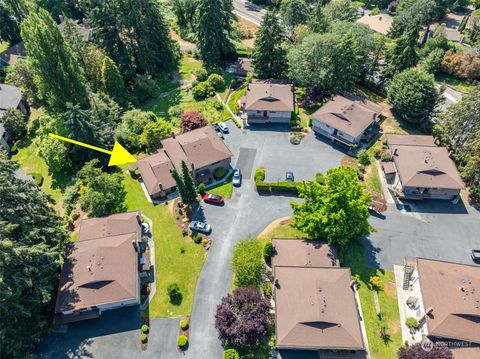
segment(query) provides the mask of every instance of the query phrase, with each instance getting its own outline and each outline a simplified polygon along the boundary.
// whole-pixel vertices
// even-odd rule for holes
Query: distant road
[[[266,14],[266,11],[258,6],[250,2],[242,0],[233,0],[233,4],[234,8],[233,13],[257,25],[260,25],[264,15]]]

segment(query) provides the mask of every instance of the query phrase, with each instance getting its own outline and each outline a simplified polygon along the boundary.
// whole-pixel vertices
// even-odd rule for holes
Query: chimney
[[[175,133],[173,132],[171,132],[171,136],[174,140],[175,138]]]
[[[398,151],[397,147],[396,149],[395,147],[393,155],[396,156]]]
[[[137,253],[138,251],[137,245],[135,240],[132,240],[132,245],[134,248]]]
[[[195,171],[195,167],[193,163],[191,163],[191,169],[193,173]]]
[[[63,15],[59,15],[60,24],[61,23],[65,22],[64,21],[64,19]]]

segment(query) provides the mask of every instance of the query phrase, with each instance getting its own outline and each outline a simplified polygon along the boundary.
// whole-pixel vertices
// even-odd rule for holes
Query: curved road
[[[257,25],[260,25],[264,15],[266,14],[266,11],[260,7],[250,2],[242,0],[233,0],[233,5],[234,9],[233,10],[234,14],[243,18]]]

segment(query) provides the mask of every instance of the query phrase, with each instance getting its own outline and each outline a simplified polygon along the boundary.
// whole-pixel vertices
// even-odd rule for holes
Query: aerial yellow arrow
[[[126,150],[121,144],[116,141],[115,142],[114,146],[112,151],[110,151],[78,141],[74,140],[61,136],[49,132],[49,136],[57,139],[71,143],[91,149],[97,151],[108,154],[110,155],[110,159],[108,165],[111,166],[137,162],[137,159]]]

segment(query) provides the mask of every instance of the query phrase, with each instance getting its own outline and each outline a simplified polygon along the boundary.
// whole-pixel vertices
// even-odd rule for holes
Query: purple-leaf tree
[[[219,333],[219,339],[225,343],[242,346],[249,345],[254,345],[265,338],[270,318],[269,314],[270,306],[269,300],[263,297],[257,289],[250,287],[235,288],[233,295],[230,294],[223,298],[217,309],[215,317],[215,325]]]
[[[422,345],[422,343],[417,343],[417,344],[407,347],[399,349],[398,358],[401,359],[453,359],[453,355],[448,347],[432,343],[427,343],[430,345]]]
[[[180,126],[181,128],[181,132],[184,133],[191,131],[198,128],[206,126],[208,122],[205,117],[201,114],[197,112],[186,112],[182,114]]]

